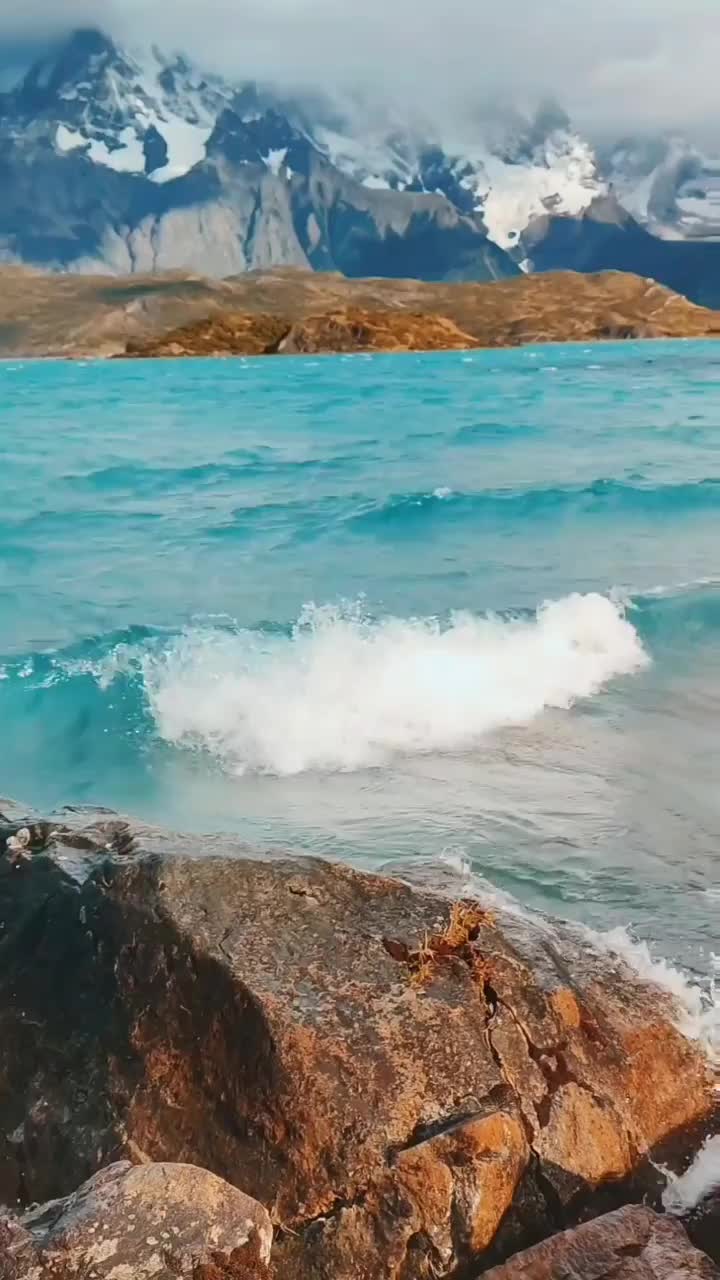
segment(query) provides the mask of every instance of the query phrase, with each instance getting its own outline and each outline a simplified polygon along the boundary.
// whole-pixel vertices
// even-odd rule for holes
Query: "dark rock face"
[[[6,854],[0,857],[0,1133],[10,1135],[0,1153],[0,1196],[26,1203],[69,1193],[100,1167],[119,1160],[183,1162],[207,1168],[267,1206],[281,1229],[274,1256],[284,1280],[426,1279],[471,1264],[489,1265],[550,1232],[644,1192],[645,1158],[659,1143],[710,1117],[714,1104],[713,1080],[700,1052],[672,1027],[673,1010],[663,996],[589,950],[572,932],[488,912],[479,903],[456,903],[405,884],[312,860],[249,860],[228,841],[173,838],[98,814],[89,829],[72,813],[49,825],[33,845],[12,822],[5,829]]]
[[[253,1200],[206,1171],[188,1166],[168,1164],[133,1166],[125,1161],[107,1168],[66,1199],[38,1207],[20,1219],[0,1221],[0,1251],[5,1231],[5,1262],[0,1257],[0,1280],[111,1280],[175,1280],[179,1277],[198,1277],[200,1269],[234,1256],[253,1264],[258,1279],[269,1265],[273,1231],[267,1212]]]
[[[625,1280],[719,1280],[720,1273],[710,1260],[693,1247],[681,1225],[671,1219],[660,1217],[645,1208],[630,1206],[566,1233],[559,1235],[512,1259],[509,1263],[486,1273],[487,1280]]]
[[[686,1221],[685,1225],[691,1238],[697,1247],[709,1255],[716,1263],[720,1264],[720,1187],[706,1197],[689,1216]]]
[[[597,201],[581,216],[548,216],[531,225],[523,235],[523,250],[532,262],[534,270],[541,272],[569,269],[585,273],[610,270],[636,273],[680,292],[697,303],[711,308],[720,305],[720,242],[665,240],[651,234],[610,198]]]

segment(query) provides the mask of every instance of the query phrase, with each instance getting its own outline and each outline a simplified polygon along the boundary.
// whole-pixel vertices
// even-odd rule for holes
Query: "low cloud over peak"
[[[342,91],[360,86],[377,100],[402,103],[412,112],[444,122],[465,122],[477,106],[501,97],[525,105],[551,93],[585,127],[601,132],[679,129],[711,137],[717,108],[716,69],[720,59],[720,8],[717,0],[621,0],[518,0],[511,6],[492,0],[365,0],[362,5],[346,0],[176,0],[170,7],[164,0],[62,0],[27,0],[0,15],[0,42],[5,42],[5,62],[15,64],[28,48],[62,36],[77,25],[98,26],[125,44],[156,43],[167,51],[183,51],[207,68],[240,78],[257,78],[280,87]]]

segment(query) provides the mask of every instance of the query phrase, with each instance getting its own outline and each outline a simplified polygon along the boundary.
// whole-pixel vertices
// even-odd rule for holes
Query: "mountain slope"
[[[497,280],[530,271],[623,269],[651,276],[701,303],[720,304],[720,189],[720,165],[682,139],[628,138],[597,148],[581,135],[558,105],[545,103],[529,116],[507,107],[481,112],[462,140],[390,115],[375,103],[281,96],[277,91],[204,74],[186,59],[146,48],[121,49],[97,30],[79,30],[36,63],[14,89],[0,96],[0,261],[66,272],[142,273],[177,269],[220,277],[279,266],[339,272],[350,277],[414,277],[431,281]]]
[[[254,268],[287,265],[339,270],[349,275],[410,275],[431,279],[490,279],[517,274],[518,268],[503,250],[489,241],[480,217],[461,211],[442,195],[371,189],[336,168],[318,146],[286,117],[219,82],[203,79],[180,60],[165,65],[158,54],[130,58],[97,32],[79,32],[55,56],[34,66],[20,86],[0,101],[0,175],[4,193],[0,208],[0,259],[66,271],[119,273],[180,268],[223,276]]]
[[[666,240],[652,235],[625,211],[614,198],[608,197],[596,201],[578,217],[550,216],[530,224],[522,239],[523,248],[535,271],[546,272],[568,269],[583,272],[622,271],[631,272],[653,279],[707,307],[720,307],[720,240]]]

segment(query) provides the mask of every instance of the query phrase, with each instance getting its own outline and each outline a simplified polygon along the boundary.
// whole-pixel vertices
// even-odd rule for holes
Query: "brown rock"
[[[474,339],[442,316],[401,311],[346,308],[323,314],[310,316],[298,322],[262,314],[231,314],[210,318],[175,330],[161,338],[129,342],[125,354],[133,357],[234,356],[277,354],[380,351],[385,352],[405,352],[471,348],[478,345]]]
[[[12,1148],[0,1156],[0,1180],[23,1196],[40,1200],[67,1193],[97,1168],[120,1157],[189,1163],[211,1169],[267,1206],[282,1228],[275,1251],[282,1280],[426,1279],[472,1261],[490,1263],[553,1229],[644,1190],[637,1180],[656,1145],[711,1117],[715,1084],[701,1052],[675,1029],[671,999],[595,953],[570,928],[540,926],[390,880],[311,860],[250,860],[229,842],[187,839],[112,823],[113,840],[126,854],[92,862],[105,827],[95,822],[82,874],[42,852],[16,867],[0,856],[0,1131],[14,1136]],[[82,836],[61,834],[51,839],[81,851]]]
[[[512,1259],[505,1265],[487,1272],[484,1280],[720,1280],[720,1273],[711,1260],[693,1247],[681,1225],[672,1219],[660,1217],[648,1209],[634,1206],[618,1211],[555,1237]]]
[[[253,356],[274,353],[290,327],[289,322],[281,317],[264,314],[245,314],[229,313],[180,327],[157,339],[135,339],[128,342],[125,354],[137,358],[159,357],[170,358],[193,356]]]
[[[360,352],[365,351],[401,352],[444,350],[464,350],[479,345],[475,339],[463,331],[452,321],[440,315],[391,311],[374,311],[357,308],[348,308],[310,317],[294,323],[278,349],[283,354],[302,353]]]
[[[29,1280],[31,1269],[37,1264],[37,1253],[32,1236],[17,1219],[0,1210],[0,1280]]]
[[[0,1280],[175,1280],[179,1277],[198,1278],[235,1255],[238,1278],[242,1262],[247,1276],[267,1274],[273,1234],[269,1216],[258,1203],[204,1170],[181,1165],[163,1164],[134,1167],[120,1162],[95,1176],[73,1195],[29,1212],[22,1221],[6,1225],[13,1234],[6,1246],[6,1274],[0,1265]]]

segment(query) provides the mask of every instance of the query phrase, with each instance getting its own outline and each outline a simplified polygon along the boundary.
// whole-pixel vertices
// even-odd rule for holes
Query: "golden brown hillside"
[[[296,321],[266,314],[228,313],[179,327],[163,337],[130,341],[125,354],[132,357],[170,357],[355,352],[369,351],[400,352],[443,350],[465,350],[479,345],[477,340],[441,315],[387,310],[372,310],[350,307],[308,316]]]
[[[504,346],[547,341],[588,341],[607,338],[720,336],[720,313],[706,310],[654,282],[628,274],[612,272],[589,276],[569,272],[525,277],[489,284],[431,284],[410,280],[349,280],[341,276],[306,273],[289,269],[255,273],[220,281],[178,274],[127,278],[46,275],[22,268],[0,269],[0,355],[110,355],[124,353],[128,343],[167,337],[176,328],[218,320],[237,329],[243,316],[245,339],[253,350],[273,350],[294,327],[298,349],[317,350],[339,349],[321,340],[323,327],[329,340],[328,318],[352,311],[374,313],[374,325],[393,327],[386,335],[391,350],[409,346],[397,340],[397,322],[386,315],[400,313],[415,331],[411,350],[419,339],[419,317],[438,335],[444,318],[457,328],[447,328],[448,345],[457,346],[457,329],[479,346]],[[347,342],[347,328],[335,322],[335,341]],[[318,329],[318,320],[308,327],[309,317],[326,317]]]

